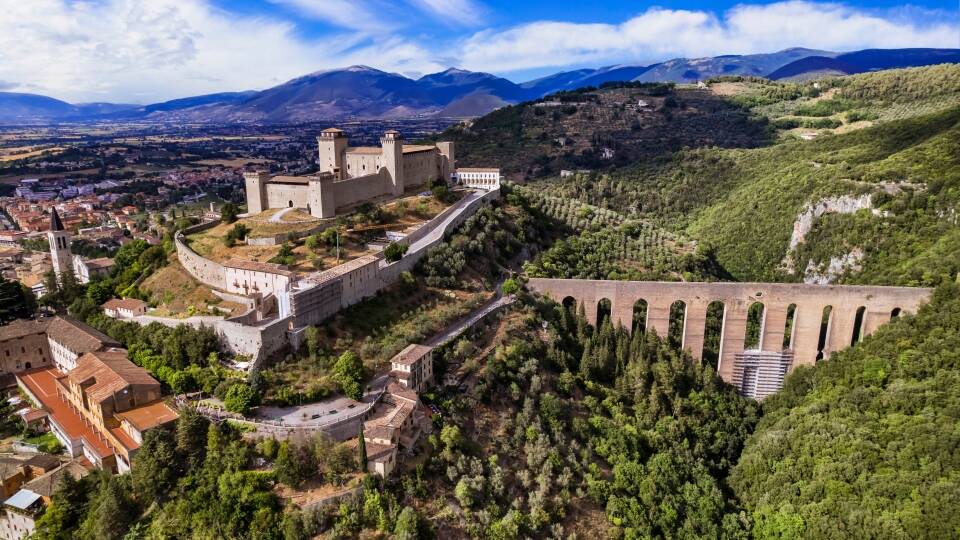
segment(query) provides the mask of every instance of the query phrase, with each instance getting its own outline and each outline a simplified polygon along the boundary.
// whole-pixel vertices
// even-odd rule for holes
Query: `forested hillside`
[[[760,148],[686,148],[674,153],[662,153],[626,167],[565,178],[546,178],[530,185],[547,196],[572,199],[622,213],[625,219],[644,219],[708,247],[724,270],[737,280],[770,280],[919,285],[934,285],[955,277],[960,266],[960,223],[957,216],[960,188],[960,64],[867,74],[801,85],[738,79],[713,81],[711,89],[748,108],[776,134],[777,142]],[[808,121],[821,122],[824,127],[801,127]]]
[[[951,285],[938,289],[930,303],[915,316],[905,317],[884,327],[857,346],[838,353],[815,367],[795,370],[780,393],[764,402],[764,415],[731,475],[730,484],[753,519],[754,535],[759,538],[954,538],[960,530],[960,430],[960,286]]]

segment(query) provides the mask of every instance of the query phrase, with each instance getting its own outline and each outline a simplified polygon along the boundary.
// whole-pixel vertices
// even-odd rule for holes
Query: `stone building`
[[[130,298],[119,299],[113,298],[104,303],[102,306],[105,315],[113,318],[122,319],[127,319],[146,314],[148,308],[148,304],[141,300]]]
[[[66,230],[55,208],[51,210],[50,226],[47,234],[54,271],[57,277],[58,281],[62,279],[62,275],[67,269],[71,270],[79,283],[84,284],[89,283],[92,279],[109,273],[113,266],[113,259],[109,258],[86,259],[78,255],[73,255],[70,250],[71,240],[71,233]]]
[[[343,130],[329,127],[318,136],[319,172],[311,176],[271,176],[263,171],[245,173],[245,182],[248,212],[254,214],[270,209],[291,207],[305,209],[313,216],[323,218],[335,217],[337,209],[381,197],[394,197],[402,195],[406,189],[423,185],[432,180],[447,180],[454,166],[454,146],[452,142],[440,142],[435,145],[405,145],[400,133],[391,129],[383,134],[380,147],[350,147]]]
[[[432,348],[424,345],[411,344],[391,359],[391,370],[390,375],[395,377],[400,385],[420,393],[432,383],[433,377],[432,364],[433,366]]]
[[[89,352],[104,350],[121,346],[118,342],[84,323],[68,317],[55,317],[41,320],[16,320],[0,328],[0,386],[12,386],[16,383],[11,375],[35,368],[52,366],[62,371],[68,371],[74,367],[79,356]]]

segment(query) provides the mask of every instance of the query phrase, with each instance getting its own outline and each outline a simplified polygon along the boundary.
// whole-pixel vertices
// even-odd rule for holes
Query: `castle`
[[[292,207],[306,209],[313,217],[330,218],[335,216],[337,209],[381,197],[394,197],[402,195],[406,189],[423,185],[432,180],[448,181],[455,163],[453,142],[440,142],[435,145],[404,145],[401,134],[394,130],[386,131],[380,140],[381,147],[350,147],[343,131],[334,127],[322,131],[318,139],[319,173],[308,176],[271,176],[265,171],[244,173],[248,212],[253,215],[269,209]]]

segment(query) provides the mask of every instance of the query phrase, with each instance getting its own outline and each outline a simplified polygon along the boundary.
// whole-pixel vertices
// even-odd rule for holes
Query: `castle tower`
[[[310,213],[312,216],[322,218],[331,218],[335,216],[336,202],[334,198],[334,190],[332,185],[335,180],[334,174],[327,172],[322,172],[317,175],[310,178],[308,186],[309,192],[308,196]]]
[[[405,187],[403,173],[403,140],[401,134],[395,130],[389,130],[381,137],[383,166],[387,171],[392,195],[399,196],[403,194]]]
[[[455,170],[455,148],[453,142],[438,142],[436,145],[440,153],[440,173],[442,178],[445,183],[450,183],[450,176]]]
[[[244,172],[246,197],[247,201],[247,210],[249,214],[257,214],[267,209],[268,205],[266,190],[266,186],[270,174],[266,171],[256,171],[254,172]]]
[[[336,128],[329,128],[322,131],[320,136],[317,137],[318,147],[319,171],[333,173],[337,180],[345,179],[347,175],[343,165],[344,155],[348,145],[348,140],[343,131]]]
[[[50,227],[47,236],[50,248],[53,268],[58,281],[61,281],[63,273],[72,266],[72,256],[70,252],[70,233],[66,231],[60,218],[55,208],[52,209]]]

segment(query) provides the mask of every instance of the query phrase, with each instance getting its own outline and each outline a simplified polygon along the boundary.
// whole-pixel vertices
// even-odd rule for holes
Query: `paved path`
[[[225,318],[222,316],[195,316],[183,318],[162,317],[149,315],[141,315],[130,318],[129,320],[145,326],[153,322],[157,322],[166,326],[175,327],[181,324],[185,324],[190,326],[197,327],[203,325],[212,326]]]
[[[459,217],[466,207],[474,201],[484,196],[488,192],[482,191],[472,191],[455,204],[455,210],[449,212],[440,223],[433,226],[432,230],[421,238],[411,244],[408,250],[409,254],[414,254],[430,246],[435,242],[442,239],[451,223]]]
[[[289,207],[281,210],[272,215],[269,219],[269,222],[274,223],[281,223],[284,215],[294,209],[293,207]]]
[[[483,318],[501,308],[514,302],[516,298],[513,294],[508,296],[498,296],[492,299],[463,319],[454,323],[443,331],[430,339],[424,344],[432,348],[435,348],[449,342]]]

